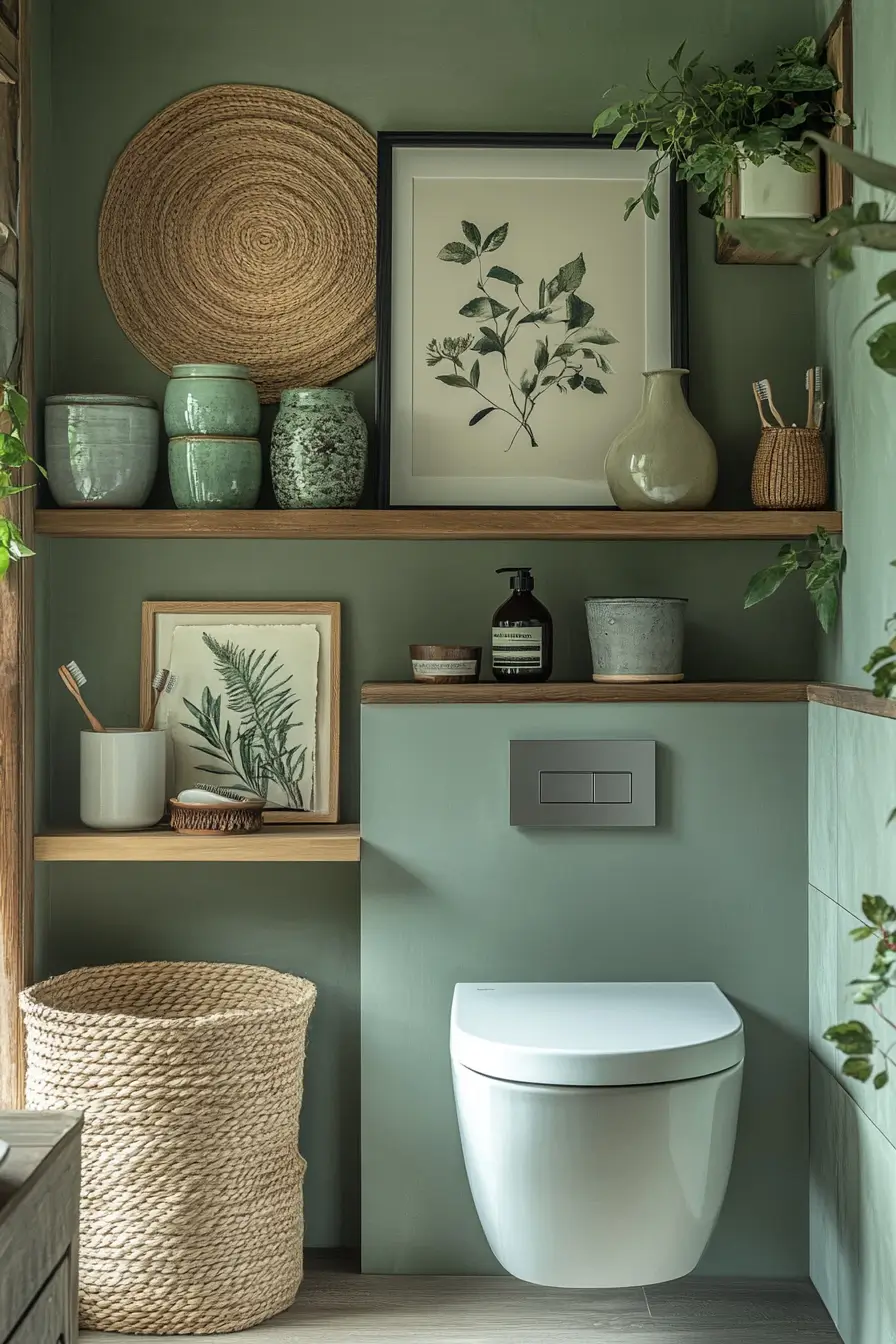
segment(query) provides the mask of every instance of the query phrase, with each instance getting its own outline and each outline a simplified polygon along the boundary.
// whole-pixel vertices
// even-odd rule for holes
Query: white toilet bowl
[[[496,1258],[513,1276],[541,1285],[588,1288],[633,1286],[667,1281],[689,1273],[699,1261],[721,1209],[733,1157],[744,1055],[742,1021],[715,984],[702,983],[458,984],[452,1004],[450,1048],[456,1105],[467,1175],[480,1221]]]

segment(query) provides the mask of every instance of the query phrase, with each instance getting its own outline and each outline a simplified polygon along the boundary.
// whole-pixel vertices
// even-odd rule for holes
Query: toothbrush
[[[814,394],[812,418],[812,427],[819,430],[822,426],[825,403],[824,396],[824,378],[822,366],[818,365],[814,370]]]
[[[807,411],[806,427],[811,429],[814,425],[816,391],[815,393],[816,375],[816,368],[812,367],[807,370],[806,375],[806,385],[808,406]]]
[[[771,385],[769,379],[762,379],[757,383],[759,395],[763,402],[767,404],[779,426],[785,428],[785,424],[778,411],[773,399]]]
[[[152,692],[150,706],[145,716],[141,727],[141,731],[151,731],[153,728],[155,716],[160,696],[167,689],[171,674],[169,669],[163,668],[157,671],[152,679],[151,688]]]
[[[758,382],[752,382],[752,388],[758,411],[763,428],[772,428],[771,424],[766,418],[763,408],[763,402],[760,394]]]
[[[58,668],[58,672],[66,688],[77,702],[87,718],[94,732],[106,732],[103,726],[86,705],[81,693],[82,688],[86,685],[87,679],[75,661],[71,661],[65,665]]]

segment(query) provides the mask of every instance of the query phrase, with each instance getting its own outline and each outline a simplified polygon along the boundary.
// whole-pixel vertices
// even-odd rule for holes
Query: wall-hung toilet
[[[478,1216],[496,1259],[514,1276],[534,1283],[565,1287],[619,1287],[668,1281],[692,1271],[704,1250],[724,1199],[734,1148],[744,1055],[742,1019],[715,984],[701,983],[457,984],[452,1005],[450,1044],[456,1106],[467,1174]]]

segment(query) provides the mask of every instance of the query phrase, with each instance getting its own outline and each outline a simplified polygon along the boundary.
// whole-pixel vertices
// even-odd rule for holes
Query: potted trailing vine
[[[868,972],[851,982],[854,1003],[872,1009],[871,1021],[855,1018],[831,1025],[823,1035],[843,1056],[842,1073],[859,1082],[871,1081],[876,1090],[889,1083],[891,1059],[896,1045],[896,1013],[883,1007],[888,995],[896,988],[896,908],[882,895],[866,893],[862,897],[863,922],[849,932],[854,941],[873,941],[874,949]],[[835,278],[854,270],[854,248],[896,252],[896,220],[885,217],[879,201],[866,201],[857,206],[844,205],[813,225],[797,221],[727,221],[724,227],[745,243],[812,266],[825,257]],[[866,183],[891,194],[896,205],[896,167],[815,135],[821,149]],[[886,624],[887,640],[872,652],[863,669],[872,676],[874,696],[892,698],[896,693],[896,612]],[[868,352],[876,366],[885,373],[896,377],[896,322],[884,322],[867,339]],[[896,269],[878,278],[876,301],[855,332],[896,302]],[[896,821],[896,807],[887,818],[887,825]]]
[[[700,212],[717,219],[725,215],[733,178],[740,178],[742,212],[769,215],[813,218],[817,213],[819,175],[816,151],[801,143],[803,133],[849,123],[849,118],[834,108],[833,95],[840,85],[835,74],[825,63],[813,37],[803,37],[792,47],[780,47],[772,67],[760,76],[753,61],[745,59],[730,73],[717,66],[702,64],[702,53],[685,61],[683,42],[668,63],[672,74],[659,84],[647,66],[647,89],[627,100],[610,102],[595,118],[594,134],[622,123],[612,143],[618,149],[634,134],[639,148],[649,143],[657,149],[642,192],[626,202],[626,219],[640,204],[651,220],[660,212],[655,180],[664,171],[673,169],[678,180],[691,183],[704,199]]]
[[[24,442],[24,432],[28,414],[28,401],[9,380],[2,383],[2,400],[0,404],[0,501],[33,488],[33,483],[22,483],[15,475],[31,463],[45,476],[44,469],[29,455]],[[0,512],[0,578],[5,577],[11,563],[35,554],[26,544],[20,530],[12,519]]]

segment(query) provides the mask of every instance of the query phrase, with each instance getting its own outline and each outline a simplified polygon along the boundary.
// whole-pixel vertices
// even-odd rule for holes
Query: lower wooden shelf
[[[185,836],[176,833],[166,826],[144,831],[124,832],[106,832],[84,828],[59,830],[36,835],[34,839],[34,859],[41,862],[102,861],[196,862],[355,862],[360,860],[360,827],[356,824],[328,825],[270,826],[255,834],[240,836]]]

